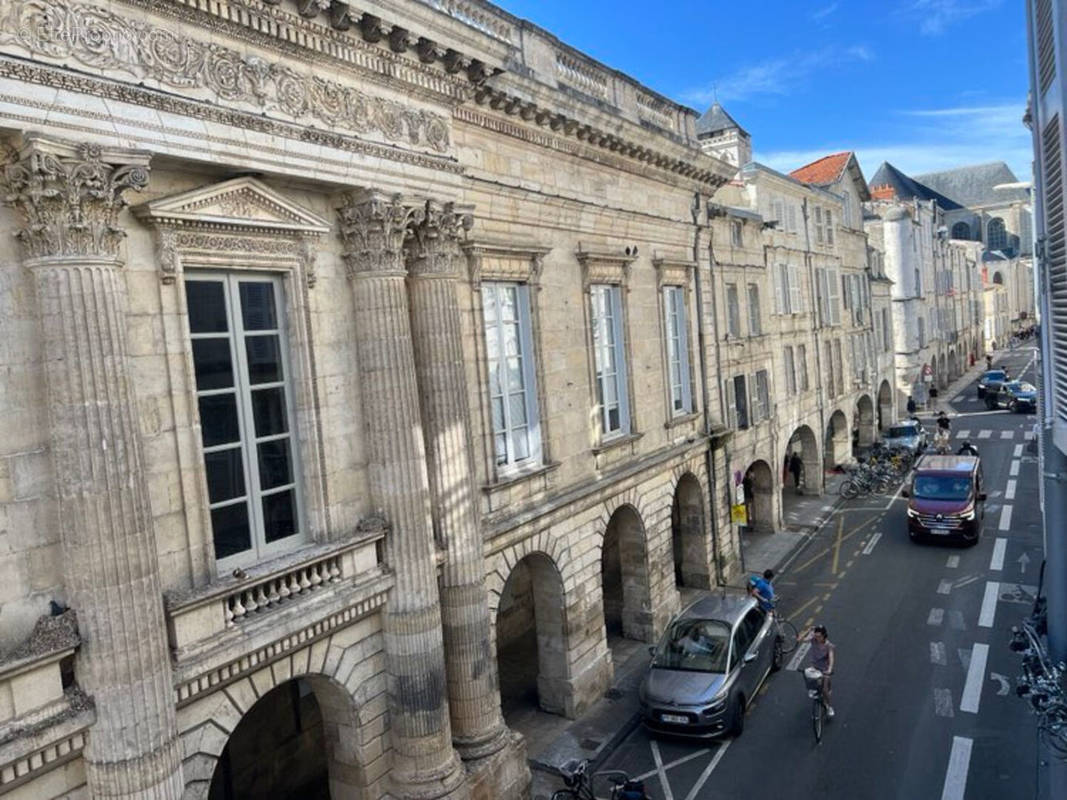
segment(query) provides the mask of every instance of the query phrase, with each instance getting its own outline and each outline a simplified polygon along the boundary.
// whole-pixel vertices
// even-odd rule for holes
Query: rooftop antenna
[[[715,104],[718,104],[717,89],[717,83],[713,81],[713,99]]]

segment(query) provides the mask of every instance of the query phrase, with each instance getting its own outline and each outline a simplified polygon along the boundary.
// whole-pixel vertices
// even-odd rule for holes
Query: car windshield
[[[1014,381],[1006,385],[1012,392],[1023,393],[1036,392],[1036,387],[1029,383],[1021,381]]]
[[[917,476],[914,481],[913,494],[915,498],[949,501],[963,501],[970,498],[971,488],[971,481],[969,477],[965,477],[928,475],[929,476]]]
[[[888,438],[898,438],[909,437],[918,435],[917,426],[915,425],[897,425],[889,427]]]
[[[725,673],[730,637],[730,628],[722,621],[698,619],[683,619],[671,624],[664,636],[653,660],[653,667],[676,670],[714,672]]]
[[[984,378],[987,381],[992,381],[996,382],[1005,380],[1006,376],[1006,372],[999,370],[986,372]]]

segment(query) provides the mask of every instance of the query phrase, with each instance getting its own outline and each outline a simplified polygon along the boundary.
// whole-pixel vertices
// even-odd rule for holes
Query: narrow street
[[[639,727],[606,760],[602,769],[621,769],[644,777],[649,794],[658,800],[737,799],[758,795],[780,798],[935,798],[972,800],[1033,797],[1041,771],[1036,761],[1035,726],[1024,702],[1015,697],[1013,686],[1019,657],[1008,649],[1009,629],[1027,614],[1039,577],[1042,552],[1036,457],[1025,443],[1035,416],[987,410],[972,385],[945,401],[952,403],[954,445],[970,439],[981,451],[987,497],[983,538],[972,548],[910,543],[906,528],[906,502],[898,495],[858,498],[843,505],[781,573],[776,582],[784,613],[801,629],[815,621],[826,625],[837,650],[833,703],[837,713],[818,746],[812,735],[809,705],[797,667],[803,668],[803,644],[780,673],[771,675],[748,712],[745,731],[739,739],[708,743],[653,740]],[[1020,348],[997,362],[1027,380],[1036,381],[1033,348]]]

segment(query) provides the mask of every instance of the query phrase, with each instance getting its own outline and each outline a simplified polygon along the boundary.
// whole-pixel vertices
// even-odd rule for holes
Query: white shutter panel
[[[775,313],[780,314],[786,313],[786,295],[787,287],[783,285],[782,265],[779,265],[773,272],[773,276],[775,295]]]
[[[839,326],[841,317],[840,312],[840,303],[838,277],[838,271],[828,271],[831,277],[827,281],[830,289],[828,297],[829,302],[830,324]]]
[[[793,313],[803,312],[805,309],[801,288],[799,271],[798,267],[791,264],[788,268],[788,279],[790,294],[790,308]]]

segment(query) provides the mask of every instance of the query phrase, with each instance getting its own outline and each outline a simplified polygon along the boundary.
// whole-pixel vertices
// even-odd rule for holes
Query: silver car
[[[652,649],[654,658],[638,690],[643,721],[649,731],[687,737],[710,738],[725,735],[740,736],[744,725],[745,709],[769,673],[780,668],[782,661],[781,643],[771,619],[748,594],[732,592],[711,594],[693,603],[671,621],[658,645]]]
[[[922,452],[928,445],[927,432],[922,423],[913,419],[909,419],[891,425],[884,435],[884,444],[889,447],[901,447],[906,448],[916,454]]]

